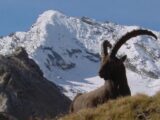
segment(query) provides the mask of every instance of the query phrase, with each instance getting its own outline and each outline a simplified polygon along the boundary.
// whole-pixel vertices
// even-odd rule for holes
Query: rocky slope
[[[5,55],[7,56],[0,55],[0,112],[3,112],[15,117],[20,120],[27,120],[32,118],[33,117],[43,118],[48,117],[54,117],[60,114],[67,112],[70,104],[70,100],[61,93],[59,88],[54,84],[43,77],[43,73],[37,65],[33,60],[28,58],[28,54],[26,52],[23,48],[18,48],[10,55]]]
[[[0,42],[0,54],[11,54],[17,46],[21,46],[25,48],[30,57],[33,58],[40,67],[43,72],[45,77],[49,80],[63,87],[64,89],[64,93],[72,99],[77,92],[84,92],[92,90],[103,84],[103,80],[100,79],[97,75],[99,67],[99,57],[101,48],[100,47],[103,40],[107,39],[113,44],[123,35],[129,31],[141,28],[137,26],[123,26],[108,22],[98,22],[92,19],[86,17],[78,18],[70,17],[63,14],[57,11],[49,10],[40,15],[36,22],[32,26],[29,31],[25,32],[17,32],[8,36],[1,37]],[[127,70],[127,74],[132,94],[135,94],[139,92],[148,93],[146,94],[153,95],[156,91],[160,90],[160,79],[159,81],[160,73],[160,40],[155,40],[150,37],[146,36],[139,36],[127,42],[120,50],[118,55],[127,54],[128,56],[128,61],[126,62]],[[160,34],[159,32],[153,31],[159,38]]]

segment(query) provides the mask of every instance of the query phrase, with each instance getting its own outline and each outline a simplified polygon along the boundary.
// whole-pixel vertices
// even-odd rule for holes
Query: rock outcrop
[[[27,120],[33,117],[43,118],[48,117],[54,117],[58,115],[58,114],[62,114],[68,111],[68,108],[70,104],[70,100],[61,93],[59,88],[54,84],[43,77],[43,73],[41,71],[39,67],[32,59],[28,58],[28,54],[26,52],[23,48],[17,48],[13,54],[12,55],[8,55],[6,56],[0,55],[0,112],[4,112],[13,116],[20,120]]]

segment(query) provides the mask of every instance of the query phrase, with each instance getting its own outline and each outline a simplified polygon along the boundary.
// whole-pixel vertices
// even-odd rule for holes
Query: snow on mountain
[[[103,84],[105,82],[100,78],[98,76],[98,71],[100,64],[100,60],[101,44],[105,39],[109,40],[112,44],[123,35],[128,32],[141,27],[136,26],[123,26],[108,22],[98,22],[92,19],[85,17],[80,18],[69,17],[57,11],[49,10],[40,15],[36,22],[32,26],[28,32],[17,32],[8,36],[0,38],[0,54],[8,54],[12,53],[17,46],[25,47],[30,57],[34,59],[38,64],[43,72],[45,77],[49,80],[55,83],[64,88],[63,93],[72,98],[78,92],[84,92],[89,91],[95,89]],[[148,95],[153,95],[156,91],[160,90],[160,40],[156,40],[151,37],[145,36],[139,36],[127,42],[120,50],[118,55],[128,54],[128,60],[126,61],[128,82],[131,89],[132,94],[141,93],[139,92],[150,94]],[[159,38],[160,38],[160,32],[153,31]]]

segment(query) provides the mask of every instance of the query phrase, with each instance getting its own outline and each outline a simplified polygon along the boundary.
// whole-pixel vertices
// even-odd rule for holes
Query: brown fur
[[[70,112],[73,113],[71,112],[76,112],[80,110],[81,109],[94,107],[98,107],[96,106],[103,103],[106,101],[111,98],[111,99],[116,97],[112,94],[111,90],[112,92],[113,88],[113,83],[111,81],[107,81],[103,86],[95,90],[88,93],[86,93],[76,96],[71,105],[71,107]]]
[[[78,96],[82,95],[82,93],[78,93],[75,97],[70,106],[69,111],[71,114],[74,110],[73,106],[75,105],[73,105],[75,100],[79,97]]]
[[[108,53],[107,46],[109,44],[106,44],[108,41],[103,42],[103,53],[101,66],[99,72],[99,76],[105,80],[105,84],[101,87],[93,91],[86,93],[76,96],[71,105],[70,113],[71,112],[76,112],[80,110],[80,109],[87,108],[97,107],[97,105],[101,104],[108,101],[110,99],[114,99],[120,96],[124,96],[131,95],[130,89],[128,85],[126,74],[126,70],[124,65],[123,63],[125,60],[127,56],[126,55],[120,58],[117,58],[116,55],[117,52],[122,45],[129,39],[138,35],[149,35],[154,37],[157,38],[152,32],[145,30],[135,30],[133,31],[128,33],[118,40],[118,41],[113,48],[110,55]]]

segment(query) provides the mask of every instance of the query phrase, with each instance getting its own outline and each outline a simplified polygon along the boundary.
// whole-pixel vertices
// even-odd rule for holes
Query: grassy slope
[[[74,114],[67,115],[62,118],[58,119],[61,120],[160,120],[160,92],[155,95],[156,96],[149,97],[145,95],[138,95],[130,97],[120,98],[117,100],[112,100],[104,104],[99,106],[98,108],[92,109],[86,109]]]

